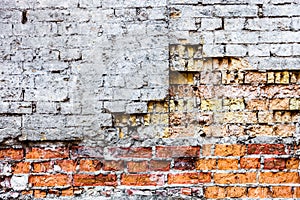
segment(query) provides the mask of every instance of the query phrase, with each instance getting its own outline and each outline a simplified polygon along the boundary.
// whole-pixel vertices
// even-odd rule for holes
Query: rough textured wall
[[[71,198],[120,199],[233,198],[300,198],[299,158],[298,141],[299,137],[300,83],[300,5],[298,0],[152,0],[135,1],[131,0],[26,0],[0,0],[0,66],[1,76],[0,112],[1,140],[0,159],[0,196],[4,199],[54,198],[64,196]]]

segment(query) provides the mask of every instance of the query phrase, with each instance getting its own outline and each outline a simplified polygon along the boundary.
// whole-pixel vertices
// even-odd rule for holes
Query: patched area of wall
[[[199,59],[199,50],[201,46],[179,44],[170,46],[170,137],[215,137],[238,136],[247,135],[252,137],[259,136],[276,136],[285,137],[294,136],[300,119],[299,104],[300,70],[273,70],[259,71],[250,65],[245,60],[231,57],[217,58],[205,58]]]

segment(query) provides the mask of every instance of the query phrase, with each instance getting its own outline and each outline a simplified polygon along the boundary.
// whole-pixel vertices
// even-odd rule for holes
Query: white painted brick
[[[249,30],[255,30],[264,31],[271,30],[269,31],[276,30],[290,30],[291,28],[291,19],[289,18],[257,18],[253,19],[248,19],[246,22],[245,28]]]
[[[247,52],[248,52],[247,50],[247,46],[243,45],[226,45],[226,51],[225,55],[230,56],[242,56],[240,57],[246,56]]]
[[[250,45],[248,46],[249,56],[266,56],[266,57],[270,56],[270,45],[268,44],[256,44],[254,45]]]
[[[210,30],[214,30],[222,28],[222,19],[220,18],[202,18],[201,21],[201,30],[205,31]]]
[[[263,10],[263,15],[266,16],[289,16],[287,17],[294,16],[300,16],[300,11],[299,13],[300,7],[300,5],[298,4],[288,4],[286,5],[273,5],[275,6],[269,5],[264,5]]]
[[[138,102],[136,103],[131,103],[126,106],[126,113],[130,114],[134,114],[147,113],[147,103],[143,102]]]
[[[288,44],[271,44],[271,53],[276,56],[291,56],[292,54],[292,45]]]
[[[243,18],[225,18],[224,21],[224,29],[227,30],[242,30],[245,26],[245,21],[247,21]]]
[[[215,14],[216,16],[225,17],[256,17],[258,12],[258,8],[257,6],[243,5],[216,5],[215,8],[216,9]]]
[[[223,45],[203,45],[203,56],[206,57],[223,57],[225,54],[225,46]]]

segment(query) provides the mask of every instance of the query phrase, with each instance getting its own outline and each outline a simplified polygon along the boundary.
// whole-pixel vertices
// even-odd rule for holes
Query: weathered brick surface
[[[136,1],[106,0],[54,0],[18,1],[2,0],[0,11],[0,144],[0,199],[73,198],[138,199],[142,198],[165,199],[181,198],[186,199],[271,198],[300,198],[299,186],[300,76],[300,40],[298,32],[300,28],[299,0],[272,0],[268,1],[254,0],[162,0]]]

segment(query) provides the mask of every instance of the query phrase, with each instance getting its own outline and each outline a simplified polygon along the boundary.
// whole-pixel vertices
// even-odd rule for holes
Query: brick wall
[[[300,113],[300,35],[300,5],[298,0],[149,0],[145,1],[121,0],[32,0],[28,1],[2,0],[0,8],[0,144],[0,199],[30,199],[41,198],[56,199],[159,199],[286,198],[300,198],[299,159]]]

